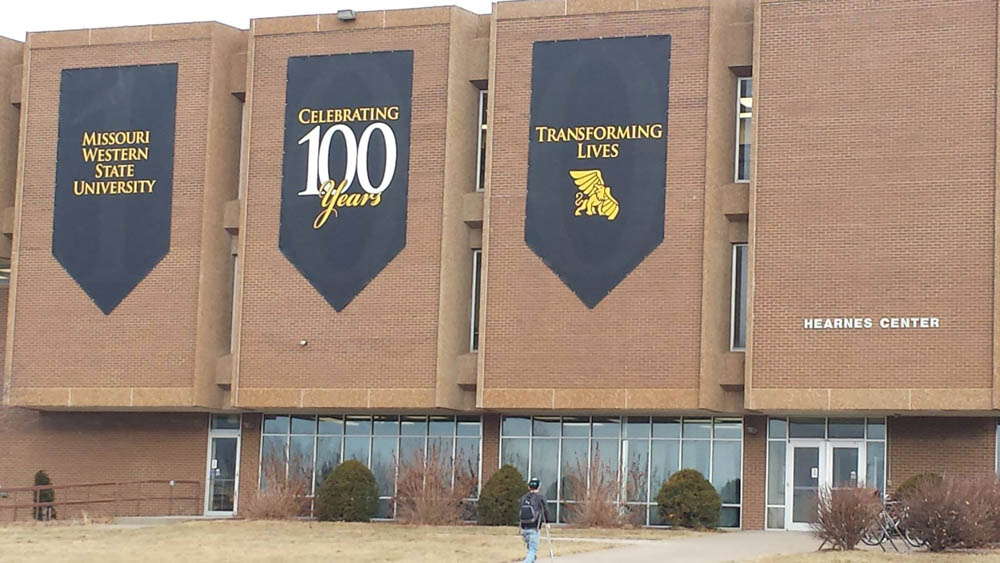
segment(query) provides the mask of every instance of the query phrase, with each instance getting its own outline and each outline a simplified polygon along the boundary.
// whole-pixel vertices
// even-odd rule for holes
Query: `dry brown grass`
[[[432,527],[379,523],[337,523],[270,521],[197,521],[142,528],[121,528],[106,526],[0,526],[0,561],[39,562],[66,561],[88,563],[183,561],[213,562],[338,561],[357,563],[410,562],[419,563],[456,562],[467,563],[483,561],[498,562],[520,561],[524,554],[523,543],[515,528],[463,526]],[[601,542],[555,541],[556,555],[604,549],[615,545]],[[579,536],[579,530],[559,530],[553,537]],[[672,537],[669,531],[651,530],[665,537]]]
[[[941,553],[915,552],[906,554],[884,553],[880,551],[865,551],[837,552],[825,551],[815,553],[766,557],[752,560],[756,563],[903,563],[1000,563],[1000,552],[979,552]]]

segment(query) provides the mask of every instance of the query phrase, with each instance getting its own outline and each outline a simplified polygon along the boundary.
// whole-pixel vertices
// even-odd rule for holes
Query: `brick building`
[[[971,476],[995,472],[1000,382],[997,366],[997,254],[998,8],[990,1],[722,0],[529,0],[495,3],[491,15],[437,8],[256,19],[248,31],[207,23],[30,33],[25,44],[0,39],[0,265],[5,354],[0,422],[0,488],[27,486],[40,468],[58,484],[160,480],[197,481],[187,513],[230,514],[267,481],[301,471],[316,483],[342,459],[359,459],[373,468],[380,485],[379,517],[392,518],[396,461],[433,450],[485,479],[505,462],[539,478],[561,521],[574,501],[564,482],[571,471],[598,463],[622,476],[631,510],[646,524],[659,526],[655,491],[677,469],[695,467],[714,483],[723,500],[723,526],[802,530],[813,517],[817,490],[861,480],[885,492],[919,471]],[[16,496],[0,499],[0,518],[11,518]],[[151,502],[129,510],[162,514],[164,505]]]

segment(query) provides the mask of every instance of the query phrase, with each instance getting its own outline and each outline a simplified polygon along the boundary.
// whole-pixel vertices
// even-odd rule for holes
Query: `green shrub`
[[[901,500],[913,493],[917,491],[936,488],[942,486],[943,482],[942,476],[936,473],[930,472],[925,472],[913,476],[907,479],[897,487],[894,496],[897,500]]]
[[[54,506],[46,506],[42,507],[35,507],[33,512],[36,520],[45,521],[55,519],[56,513]],[[34,491],[33,498],[34,503],[43,503],[54,502],[55,498],[55,491],[52,489],[43,489]],[[51,485],[51,480],[44,470],[39,470],[34,477],[34,486],[40,486]]]
[[[528,487],[519,471],[511,465],[503,465],[485,484],[478,500],[478,521],[480,525],[497,526],[518,525],[519,502],[521,497],[529,491]]]
[[[322,521],[334,521],[367,522],[376,514],[378,500],[378,491],[375,479],[371,471],[363,464],[355,460],[348,460],[337,466],[326,478],[316,494],[315,505],[317,518]]]
[[[656,498],[661,517],[670,525],[695,528],[713,528],[717,526],[721,507],[721,498],[713,486],[695,469],[684,469],[675,473],[662,485]]]

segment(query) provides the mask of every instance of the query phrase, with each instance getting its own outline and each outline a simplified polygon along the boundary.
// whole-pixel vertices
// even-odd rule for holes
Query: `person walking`
[[[548,512],[546,499],[539,493],[540,479],[532,477],[528,482],[529,492],[522,496],[519,503],[520,507],[519,513],[520,527],[521,534],[527,549],[527,553],[523,563],[535,563],[540,539],[540,530],[543,523],[548,528],[550,520]]]

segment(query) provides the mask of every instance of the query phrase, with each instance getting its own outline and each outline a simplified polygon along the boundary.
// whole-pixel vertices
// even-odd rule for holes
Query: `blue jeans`
[[[527,529],[521,529],[521,534],[527,547],[527,554],[522,563],[534,563],[536,560],[537,552],[540,540],[540,530],[532,527]]]

